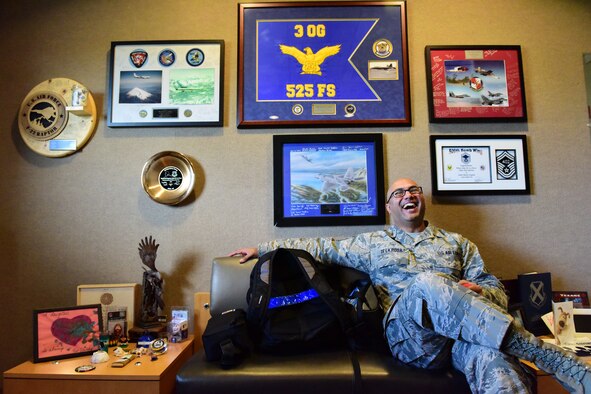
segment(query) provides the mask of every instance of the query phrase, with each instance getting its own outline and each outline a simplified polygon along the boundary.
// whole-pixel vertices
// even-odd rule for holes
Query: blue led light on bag
[[[315,298],[319,297],[319,295],[315,289],[311,289],[295,294],[291,295],[283,296],[272,297],[269,301],[268,309],[272,309],[274,308],[297,304],[305,302]]]

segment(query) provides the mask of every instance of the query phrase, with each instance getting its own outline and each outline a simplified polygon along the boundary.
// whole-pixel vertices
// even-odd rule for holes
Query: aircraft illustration
[[[468,67],[462,66],[457,66],[452,69],[445,70],[448,72],[465,72],[469,70]]]
[[[491,97],[498,97],[502,96],[503,93],[493,93],[490,91],[488,91],[488,95]]]
[[[493,70],[487,70],[483,69],[480,67],[476,67],[474,71],[481,75],[486,76],[490,76],[499,79],[499,77],[494,74]]]
[[[483,95],[481,96],[482,100],[482,105],[487,105],[491,106],[494,105],[499,105],[504,104],[502,103],[508,99],[502,97],[494,99],[490,99]]]
[[[51,118],[54,118],[57,114],[56,110],[52,107],[45,107],[47,108],[39,109],[32,109],[31,112],[37,114],[42,116],[40,117],[35,119],[36,124],[41,124],[42,120],[48,121],[49,122]]]
[[[304,53],[295,47],[284,45],[279,45],[281,52],[294,57],[302,66],[301,74],[305,74],[322,75],[320,67],[327,57],[335,55],[339,53],[341,45],[327,46],[314,53],[310,47],[304,48]]]
[[[371,69],[376,70],[394,70],[397,68],[391,63],[386,66],[372,66]]]
[[[133,73],[133,77],[139,79],[149,79],[150,77],[151,76],[145,75],[139,75],[135,73]]]
[[[307,155],[301,154],[300,156],[305,160],[308,162],[312,163],[312,161]]]
[[[449,97],[456,98],[466,98],[471,96],[467,94],[455,94],[455,93],[450,91],[449,96]]]

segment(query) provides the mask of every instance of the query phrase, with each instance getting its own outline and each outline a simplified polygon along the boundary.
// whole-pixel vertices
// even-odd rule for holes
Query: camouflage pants
[[[410,365],[423,368],[437,368],[448,367],[450,362],[458,370],[464,373],[472,391],[476,393],[531,393],[531,379],[515,358],[498,351],[513,318],[492,302],[463,287],[443,274],[435,273],[421,273],[416,276],[413,281],[403,292],[393,307],[387,322],[386,335],[393,355],[398,359]]]

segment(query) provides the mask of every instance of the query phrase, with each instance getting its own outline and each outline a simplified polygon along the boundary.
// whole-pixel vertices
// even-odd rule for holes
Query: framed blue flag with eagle
[[[286,127],[383,126],[410,127],[411,121],[406,16],[406,3],[401,1],[254,3],[238,4],[239,27],[237,127],[244,128]]]

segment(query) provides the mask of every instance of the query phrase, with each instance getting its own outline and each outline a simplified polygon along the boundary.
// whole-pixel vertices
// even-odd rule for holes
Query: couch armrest
[[[210,298],[210,293],[206,292],[198,292],[194,294],[194,354],[203,346],[202,341],[202,335],[204,331],[208,321],[210,318],[209,306]]]

